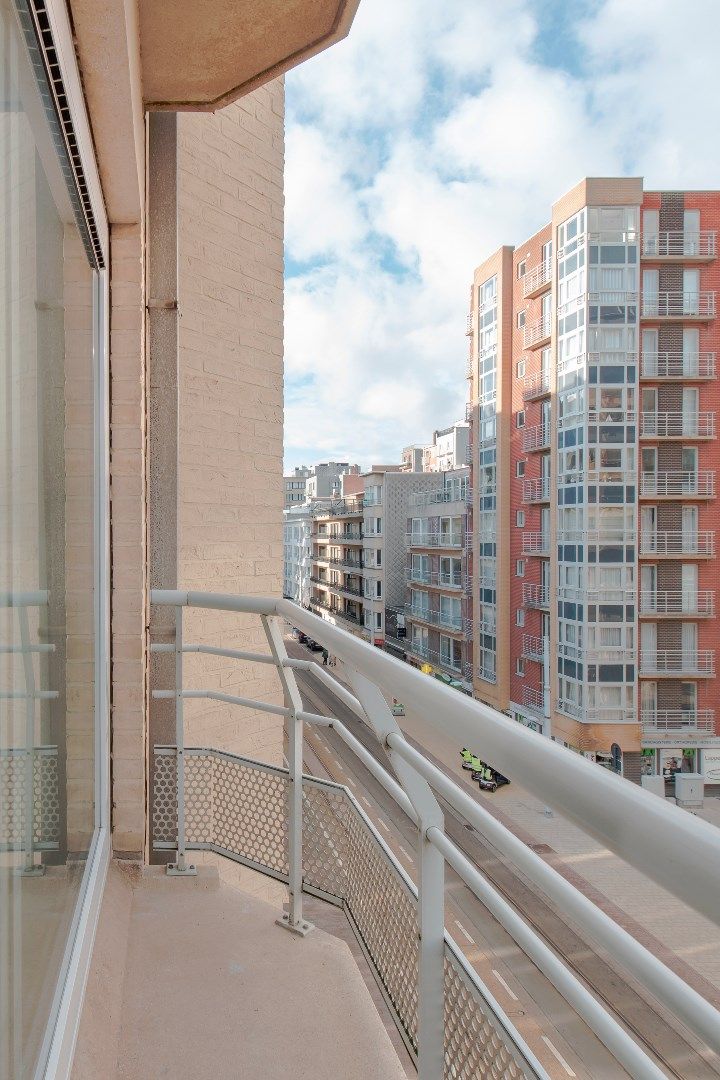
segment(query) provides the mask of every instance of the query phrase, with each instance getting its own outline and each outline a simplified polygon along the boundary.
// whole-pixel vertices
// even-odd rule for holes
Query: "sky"
[[[334,459],[361,463],[398,462],[403,445],[429,442],[433,431],[465,415],[467,344],[464,334],[473,269],[500,245],[520,243],[549,220],[551,204],[585,175],[641,175],[647,188],[720,188],[720,147],[715,113],[720,7],[716,0],[404,0],[362,0],[349,37],[286,77],[286,285],[285,338],[286,468]]]

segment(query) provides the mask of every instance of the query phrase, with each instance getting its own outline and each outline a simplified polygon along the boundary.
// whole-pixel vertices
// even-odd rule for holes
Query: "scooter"
[[[493,792],[497,790],[497,783],[494,779],[490,781],[483,776],[478,776],[477,781],[481,789]]]
[[[472,770],[473,766],[471,761],[467,761],[463,758],[462,765],[462,769],[467,770]],[[461,755],[462,757],[462,753],[461,751]]]

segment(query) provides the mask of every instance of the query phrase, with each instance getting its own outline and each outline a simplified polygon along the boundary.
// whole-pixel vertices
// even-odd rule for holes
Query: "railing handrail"
[[[182,654],[182,608],[193,607],[263,616],[272,654],[261,654],[257,659],[274,662],[283,681],[285,668],[318,669],[318,679],[330,678],[337,696],[366,721],[390,750],[400,786],[375,762],[369,768],[406,808],[409,798],[415,811],[423,802],[423,791],[437,790],[484,835],[493,834],[500,853],[507,852],[556,903],[625,964],[668,1007],[716,1050],[720,1049],[720,1018],[718,1011],[506,829],[485,819],[490,815],[409,744],[396,723],[387,728],[382,717],[392,718],[380,690],[401,701],[444,735],[451,731],[460,746],[474,746],[481,737],[484,758],[608,847],[711,920],[720,924],[720,835],[714,826],[665,802],[516,723],[489,707],[428,679],[409,666],[284,599],[177,590],[151,590],[151,603],[174,607],[179,621],[173,652]],[[486,888],[470,861],[445,836],[428,816],[421,831],[477,895],[481,897],[542,970],[604,1042],[633,1075],[658,1078],[663,1075],[606,1010],[552,954],[536,933],[528,937],[526,925],[494,890]],[[345,663],[357,697],[313,663],[288,659],[272,616],[279,616],[305,632]],[[287,717],[291,729],[292,775],[302,777],[296,721],[318,722],[344,732],[343,738],[357,742],[338,720],[303,712],[299,694],[284,683],[286,707],[263,705]],[[427,881],[429,893],[421,902],[421,918],[443,914],[443,898]],[[421,936],[420,980],[437,978],[434,954],[423,953],[425,934]],[[292,864],[303,848],[291,835],[291,884],[302,885],[300,864]],[[300,822],[302,785],[294,783],[289,802],[296,828]],[[182,667],[175,691],[153,693],[176,698],[181,723]],[[183,798],[182,759],[178,752],[178,799]],[[420,1034],[421,1077],[433,1075],[422,1066],[425,1031]],[[371,757],[358,742],[364,762]]]

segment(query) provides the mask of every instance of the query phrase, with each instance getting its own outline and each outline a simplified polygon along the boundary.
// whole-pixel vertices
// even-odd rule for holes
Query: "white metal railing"
[[[641,437],[647,437],[670,438],[674,437],[695,438],[710,438],[715,436],[715,412],[700,412],[688,413],[680,411],[668,412],[656,412],[641,412]]]
[[[522,535],[522,554],[546,555],[549,551],[549,534],[542,532],[524,532]]]
[[[666,674],[678,674],[713,675],[715,671],[715,655],[713,650],[693,650],[676,649],[670,650],[641,651],[639,669],[641,674],[645,675]]]
[[[571,659],[591,664],[614,665],[635,662],[635,650],[626,646],[599,648],[585,648],[584,646],[562,642],[559,642],[557,646],[558,655]]]
[[[711,318],[715,316],[715,292],[710,290],[695,292],[688,292],[680,290],[673,290],[651,295],[644,294],[642,300],[642,314],[644,318]]]
[[[633,543],[635,538],[635,532],[633,528],[623,529],[605,528],[607,529],[583,530],[576,530],[564,529],[558,530],[557,537],[559,543],[593,543],[613,545],[623,543]]]
[[[633,1078],[660,1080],[664,1075],[622,1026],[445,833],[439,795],[561,911],[715,1052],[720,1051],[719,1011],[517,837],[405,738],[385,699],[392,696],[445,736],[451,731],[458,745],[473,746],[481,731],[483,756],[497,768],[716,924],[720,924],[720,835],[715,827],[661,800],[474,700],[457,693],[285,600],[153,589],[150,602],[176,609],[175,642],[151,643],[152,651],[172,653],[175,663],[175,688],[152,690],[154,697],[175,700],[175,746],[155,748],[153,825],[165,833],[165,847],[176,850],[175,873],[188,873],[187,850],[206,847],[287,883],[291,903],[281,923],[303,936],[310,928],[302,913],[303,890],[340,903],[362,940],[411,1052],[417,1057],[420,1080],[438,1080],[445,1072],[445,1044],[453,1045],[453,1066],[460,1063],[461,1075],[477,1075],[490,1044],[497,1074],[548,1078],[545,1071],[444,930],[446,861]],[[305,723],[333,729],[416,825],[420,869],[417,890],[346,787],[302,776],[303,727]],[[282,769],[217,751],[185,747],[183,705],[187,698],[209,699],[283,716],[288,728],[288,768]],[[183,655],[188,650],[275,666],[285,698],[282,706],[207,689],[188,690],[183,681]],[[183,643],[183,611],[187,606],[259,616],[270,651],[258,653]],[[294,671],[301,670],[329,686],[339,701],[365,722],[387,754],[397,780],[337,718],[305,711]],[[283,639],[283,617],[337,656],[350,688],[312,661],[289,659]],[[459,1016],[446,995],[455,992],[460,978],[470,999]],[[393,993],[399,976],[404,991],[411,979],[411,993]],[[347,849],[357,856],[341,861],[337,851]],[[314,861],[303,866],[305,849]]]
[[[713,556],[715,552],[714,537],[714,531],[689,531],[643,532],[640,538],[640,555],[649,555],[675,557],[685,555]]]
[[[708,379],[715,378],[715,361],[716,357],[715,352],[687,353],[668,351],[660,352],[643,352],[641,359],[641,374],[643,378],[672,379]]]
[[[350,498],[338,499],[326,506],[317,509],[315,512],[315,517],[338,517],[343,518],[363,514],[363,498],[359,496],[356,498]]]
[[[550,444],[550,425],[542,423],[541,424],[526,426],[523,430],[523,434],[522,443],[524,451],[534,451],[548,448]]]
[[[703,589],[692,592],[679,590],[665,591],[641,591],[639,597],[640,614],[713,616],[714,612],[714,590]]]
[[[702,498],[714,496],[714,472],[710,470],[690,471],[646,472],[641,473],[640,492],[642,496],[678,497],[697,497]]]
[[[543,663],[545,655],[545,639],[541,636],[526,635],[523,635],[522,654],[523,658],[529,659]]]
[[[321,555],[316,555],[311,558],[312,563],[324,564],[340,567],[350,571],[360,573],[364,567],[363,561],[359,560],[344,559],[339,557],[333,557]]]
[[[457,572],[433,571],[429,570],[425,571],[412,568],[406,568],[406,581],[410,584],[420,584],[442,589],[455,590],[467,589],[471,584],[471,577],[462,570]]]
[[[474,312],[467,313],[466,322],[466,331],[465,329],[466,336],[471,336],[474,332]]]
[[[524,376],[523,387],[523,400],[528,401],[550,393],[550,377],[549,372],[542,372]]]
[[[522,595],[523,605],[527,607],[540,608],[545,608],[549,607],[549,601],[550,591],[548,586],[534,583],[523,583],[522,588]]]
[[[481,315],[497,306],[498,302],[498,295],[496,291],[494,295],[479,303],[478,306],[478,314]]]
[[[523,501],[531,503],[549,501],[550,493],[550,478],[546,476],[534,479],[527,479],[523,481]]]
[[[421,622],[438,627],[451,633],[466,634],[472,634],[472,621],[461,614],[455,615],[433,608],[409,605],[405,605],[402,609],[408,619]]]
[[[589,291],[587,298],[589,303],[595,305],[618,307],[623,307],[627,305],[636,305],[638,301],[638,295],[637,291],[617,290]],[[577,299],[580,302],[584,301],[582,296]]]
[[[539,264],[525,274],[523,278],[523,297],[526,298],[548,284],[552,282],[552,259]]]
[[[455,661],[449,656],[445,655],[440,651],[411,638],[397,640],[398,645],[401,644],[406,652],[416,658],[430,663],[468,682],[472,679],[472,664],[462,660]]]
[[[550,337],[551,333],[551,316],[548,312],[539,320],[531,324],[526,325],[523,329],[523,342],[525,348],[531,348]]]
[[[364,595],[362,584],[356,585],[352,585],[319,577],[315,575],[310,575],[310,580],[312,583],[337,593],[349,594],[352,597],[357,597],[362,598]]]
[[[459,490],[444,488],[438,491],[420,492],[412,494],[409,499],[409,505],[412,507],[419,507],[438,504],[442,505],[452,503],[464,503],[468,501],[468,495],[471,489],[468,486]]]
[[[644,732],[651,733],[666,733],[694,731],[715,734],[715,716],[714,709],[697,709],[693,710],[677,709],[661,709],[643,708],[641,712],[641,722]]]
[[[588,589],[590,588],[563,585],[557,587],[557,594],[560,599],[584,603],[634,604],[635,600],[635,593],[633,589],[621,587],[607,587]]]
[[[544,695],[542,691],[527,686],[523,686],[522,691],[522,705],[537,716],[544,716]]]
[[[355,614],[345,609],[341,609],[327,601],[321,599],[316,596],[311,596],[310,601],[311,605],[328,612],[335,617],[349,622],[359,626],[364,626],[364,622],[362,614]]]
[[[641,239],[643,257],[650,258],[665,258],[679,257],[688,259],[697,258],[713,258],[716,253],[716,233],[712,230],[697,230],[693,231],[674,230],[660,232],[656,234],[643,234]]]
[[[454,549],[463,547],[464,543],[461,531],[453,531],[448,533],[444,533],[427,531],[416,531],[406,534],[407,543],[411,547],[429,547],[450,548]]]

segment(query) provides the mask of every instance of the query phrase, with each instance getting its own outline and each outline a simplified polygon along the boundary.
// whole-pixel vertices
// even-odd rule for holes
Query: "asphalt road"
[[[446,867],[446,927],[550,1075],[565,1080],[569,1077],[597,1080],[624,1077],[628,1074],[453,871]],[[446,804],[446,834],[469,856],[495,886],[606,1003],[669,1076],[690,1080],[718,1080],[720,1070],[682,1029],[649,1000],[584,939],[549,904],[542,894],[531,886]],[[415,841],[417,831],[402,811],[335,732],[307,725],[306,734],[307,770],[347,785],[407,871],[416,880]],[[307,710],[336,717],[387,767],[387,761],[371,731],[327,688],[309,675],[297,671],[298,682]],[[287,642],[289,654],[307,660],[312,654],[289,638]]]

